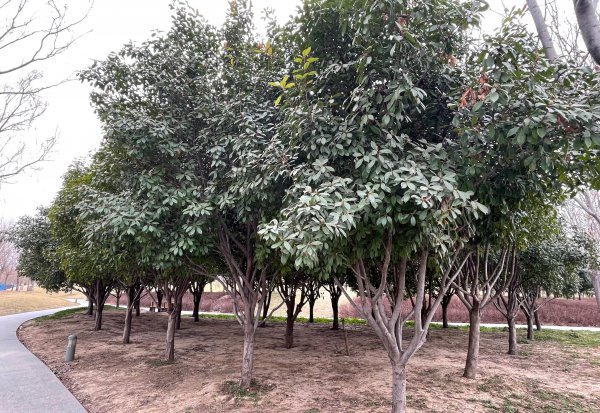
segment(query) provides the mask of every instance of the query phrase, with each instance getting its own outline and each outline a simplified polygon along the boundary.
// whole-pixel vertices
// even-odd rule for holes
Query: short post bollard
[[[74,360],[75,356],[75,352],[77,341],[77,336],[75,335],[70,335],[68,338],[68,342],[66,352],[65,360],[66,362],[70,362]]]

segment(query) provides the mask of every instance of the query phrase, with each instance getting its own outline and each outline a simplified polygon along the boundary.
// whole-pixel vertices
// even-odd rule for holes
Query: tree
[[[277,290],[285,303],[286,309],[285,347],[289,349],[293,347],[293,335],[294,323],[301,312],[304,305],[308,302],[309,296],[309,282],[308,277],[305,273],[293,271],[280,275],[277,285]],[[301,295],[298,297],[298,292]]]
[[[85,19],[87,13],[79,18],[71,19],[66,6],[52,0],[41,6],[37,6],[38,2],[27,0],[8,0],[0,3],[0,15],[5,16],[0,23],[0,98],[0,183],[5,181],[45,159],[56,141],[56,134],[48,138],[37,148],[37,153],[27,154],[27,149],[32,143],[22,138],[22,134],[30,129],[37,119],[43,115],[47,106],[41,95],[43,91],[56,86],[42,83],[42,73],[34,68],[38,63],[52,59],[66,51],[76,39],[73,35],[74,28]]]
[[[17,269],[21,274],[35,281],[39,286],[50,291],[70,290],[72,286],[61,267],[56,251],[57,243],[51,234],[47,208],[38,208],[37,214],[33,216],[22,216],[12,227],[10,233],[10,239],[15,245],[19,251],[19,257]]]
[[[64,176],[63,185],[53,202],[48,213],[51,235],[57,241],[56,254],[69,282],[80,285],[93,285],[93,293],[88,298],[92,300],[96,309],[95,316],[95,330],[100,330],[102,326],[102,316],[105,303],[116,282],[118,269],[119,256],[111,255],[106,249],[86,243],[84,228],[87,224],[86,220],[79,207],[83,197],[84,188],[91,182],[91,173],[86,166],[78,162],[71,167]]]

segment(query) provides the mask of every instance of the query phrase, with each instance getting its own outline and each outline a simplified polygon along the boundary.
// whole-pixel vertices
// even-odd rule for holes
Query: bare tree
[[[595,12],[598,0],[573,0],[575,12],[580,30],[586,47],[596,64],[600,64],[600,24],[597,16]]]
[[[571,226],[579,228],[589,235],[598,242],[600,242],[600,191],[588,190],[582,192],[571,200],[565,203],[561,209],[562,214]],[[593,287],[597,303],[600,309],[600,268],[589,267],[588,271]]]
[[[21,135],[31,128],[35,121],[43,115],[48,105],[41,97],[42,92],[58,84],[42,84],[42,73],[36,69],[36,64],[53,58],[67,50],[76,39],[73,34],[73,30],[87,15],[72,20],[67,13],[67,6],[58,4],[53,0],[46,1],[44,6],[39,7],[37,2],[26,0],[0,0],[0,67],[0,184],[45,159],[56,141],[56,134],[44,139],[32,154],[27,153],[31,143]]]

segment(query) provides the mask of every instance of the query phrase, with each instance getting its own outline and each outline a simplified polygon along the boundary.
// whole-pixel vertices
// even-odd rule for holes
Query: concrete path
[[[86,413],[86,410],[64,386],[48,367],[21,344],[16,335],[17,328],[26,321],[38,317],[54,313],[66,308],[55,309],[24,313],[0,317],[0,413],[44,413],[49,412],[72,413]]]

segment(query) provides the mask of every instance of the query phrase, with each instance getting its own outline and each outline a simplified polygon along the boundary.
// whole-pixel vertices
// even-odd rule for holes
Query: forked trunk
[[[480,302],[474,301],[472,309],[470,311],[469,317],[470,321],[469,330],[469,337],[468,350],[465,368],[463,376],[471,379],[475,379],[477,374],[480,338]]]
[[[174,347],[176,324],[177,312],[173,310],[169,312],[168,321],[166,343],[166,353],[165,357],[167,361],[172,362],[174,361],[175,351],[175,345]]]
[[[338,330],[339,328],[339,296],[337,296],[331,295],[331,304],[332,308],[333,316],[332,330]]]
[[[244,344],[242,366],[241,376],[240,383],[240,387],[244,389],[249,389],[252,383],[253,363],[254,344],[255,336],[255,332],[252,325],[245,325]]]
[[[397,364],[392,363],[392,413],[402,413],[406,412],[406,371],[405,366],[399,363]]]
[[[508,354],[511,355],[516,355],[517,353],[517,337],[515,321],[514,317],[510,316],[508,317],[507,317],[509,337],[508,342],[509,340],[509,345]]]

